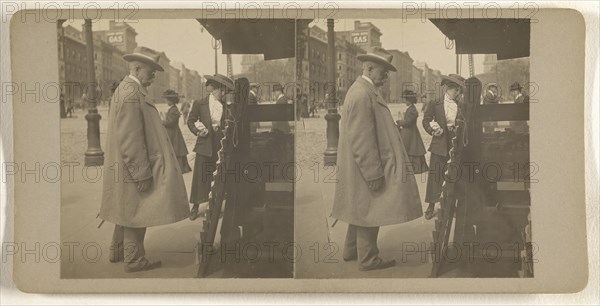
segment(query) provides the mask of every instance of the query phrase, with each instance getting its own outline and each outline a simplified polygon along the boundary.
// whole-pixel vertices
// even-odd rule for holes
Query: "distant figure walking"
[[[167,100],[169,107],[168,111],[163,119],[163,123],[165,127],[176,156],[178,160],[182,174],[184,174],[192,171],[187,159],[188,151],[179,124],[179,119],[181,115],[176,105],[179,101],[179,94],[173,90],[169,89],[164,92],[162,97]]]
[[[191,103],[186,99],[183,100],[181,108],[181,112],[183,115],[183,122],[187,122],[187,118],[189,114],[191,106]]]
[[[417,126],[418,112],[415,105],[417,101],[417,94],[411,90],[403,90],[402,97],[408,106],[404,114],[404,118],[398,119],[397,124],[400,129],[400,133],[408,155],[409,155],[410,163],[414,173],[419,174],[426,172],[428,168],[425,157],[426,151],[419,131]]]

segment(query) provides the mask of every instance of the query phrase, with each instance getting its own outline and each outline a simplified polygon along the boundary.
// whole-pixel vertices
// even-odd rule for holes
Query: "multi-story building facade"
[[[126,23],[110,21],[109,30],[93,32],[94,56],[94,67],[97,85],[100,92],[98,103],[106,103],[112,96],[111,88],[114,82],[119,81],[129,73],[129,64],[123,59],[124,55],[132,52],[137,46],[135,29]],[[59,81],[62,86],[62,92],[65,96],[65,100],[81,104],[82,96],[86,89],[87,83],[87,69],[86,44],[83,32],[70,25],[65,26],[61,23],[57,23],[57,29],[59,50]],[[197,99],[203,96],[203,79],[196,71],[190,70],[180,63],[172,65],[170,60],[166,53],[162,52],[159,61],[165,72],[157,72],[155,81],[149,89],[148,98],[157,103],[164,103],[162,96],[164,91],[171,88],[191,99]]]
[[[335,34],[343,37],[347,41],[352,43],[368,51],[372,47],[382,47],[382,44],[380,38],[382,34],[379,28],[374,25],[370,22],[363,22],[356,20],[354,23],[354,29],[349,31],[340,31]]]
[[[316,26],[314,26],[309,29],[309,33],[307,53],[307,57],[304,61],[308,62],[308,74],[304,77],[308,77],[309,89],[309,97],[313,98],[317,101],[324,101],[327,88],[327,32]]]
[[[423,99],[428,102],[438,99],[441,95],[440,90],[441,78],[441,74],[439,70],[434,70],[429,67],[425,62],[418,61],[414,63],[416,67],[422,70],[422,81],[420,91],[421,95],[425,96]]]
[[[162,72],[156,72],[154,81],[150,87],[148,87],[148,95],[146,98],[155,103],[166,103],[162,95],[166,90],[170,88],[170,75],[169,70],[170,64],[170,60],[164,52],[160,52],[159,63],[163,68],[165,70]]]
[[[62,86],[65,101],[80,104],[82,100],[82,96],[86,87],[87,73],[87,62],[86,47],[83,40],[82,33],[71,25],[58,29],[59,33],[58,36],[62,43],[59,49],[59,81]]]
[[[416,92],[418,98],[417,101],[420,102],[421,100],[421,89],[423,85],[423,73],[422,69],[419,68],[414,65],[412,67],[412,88],[405,88],[407,89],[411,89]]]
[[[389,73],[389,101],[393,103],[403,102],[401,96],[404,89],[414,89],[413,78],[413,60],[408,53],[394,49],[392,50],[387,50],[393,55],[392,63],[396,68],[398,70],[394,73]]]
[[[362,64],[356,57],[360,54],[364,54],[367,52],[360,47],[346,40],[344,37],[336,36],[336,45],[337,59],[336,64],[337,86],[337,97],[342,104],[346,93],[357,77],[362,74]]]
[[[181,81],[180,70],[171,65],[168,67],[169,79],[170,83],[169,88],[181,94]]]
[[[200,99],[205,96],[209,94],[206,90],[204,85],[204,79],[197,71],[188,69],[185,65],[179,62],[172,62],[171,65],[174,69],[179,71],[178,85],[180,89],[178,90],[179,94],[185,96],[185,100],[186,99],[190,101]]]

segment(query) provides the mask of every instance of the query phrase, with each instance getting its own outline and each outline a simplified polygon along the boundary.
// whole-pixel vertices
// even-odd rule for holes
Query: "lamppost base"
[[[87,137],[88,143],[88,147],[85,153],[84,164],[86,166],[99,166],[104,164],[104,153],[101,148],[100,143],[100,135],[99,122],[101,118],[101,115],[97,113],[97,110],[93,109],[84,117],[88,122],[88,133]]]
[[[324,166],[335,166],[337,163],[337,151],[332,153],[327,151],[324,154]]]
[[[91,153],[86,152],[85,154],[84,161],[84,166],[100,166],[104,164],[104,156],[103,152],[93,154]]]
[[[330,108],[328,113],[324,116],[327,122],[327,141],[328,145],[324,153],[324,166],[332,166],[336,165],[337,161],[337,154],[339,134],[339,121],[341,117],[337,112],[335,108]],[[331,105],[336,105],[332,103]]]

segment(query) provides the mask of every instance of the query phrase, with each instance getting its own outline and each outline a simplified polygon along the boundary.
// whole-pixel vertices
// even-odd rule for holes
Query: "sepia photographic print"
[[[102,251],[95,257],[61,261],[61,278],[172,277],[213,277],[288,278],[293,276],[293,259],[294,199],[293,170],[294,136],[295,22],[291,20],[239,21],[192,20],[138,20],[134,23],[107,21],[92,24],[83,20],[57,23],[61,85],[65,83],[65,92],[61,94],[61,160],[75,167],[86,167],[85,177],[61,182],[61,243],[88,243]],[[86,87],[90,69],[95,71],[96,92]],[[89,48],[86,39],[90,34],[97,49]],[[92,53],[95,61],[86,61]],[[266,35],[273,29],[277,35]]]
[[[299,40],[306,44],[309,98],[336,106],[327,115],[336,114],[339,125],[338,150],[329,163],[319,169],[324,160],[320,155],[328,138],[316,136],[327,130],[327,121],[307,116],[298,132],[297,159],[307,169],[324,171],[322,180],[315,184],[307,174],[298,183],[298,201],[302,208],[296,212],[297,223],[296,242],[311,246],[309,253],[297,266],[296,276],[322,278],[385,277],[533,277],[534,270],[529,189],[537,171],[529,159],[529,103],[535,88],[529,81],[530,37],[530,20],[461,20],[439,19],[403,21],[396,19],[356,20],[349,19],[334,23],[308,24]],[[335,25],[335,92],[320,88],[330,81],[319,77],[319,70],[330,63],[320,61],[319,54],[327,49],[327,31]],[[314,138],[323,140],[322,147],[310,146]]]
[[[534,5],[465,7],[407,3],[389,8],[351,9],[332,2],[303,6],[244,6],[229,11],[226,4],[206,3],[193,8],[150,9],[131,3],[115,8],[84,10],[43,9],[38,21],[35,10],[14,11],[10,24],[10,80],[3,87],[3,97],[12,108],[12,156],[1,171],[14,187],[14,237],[3,237],[3,257],[12,264],[15,284],[25,292],[258,292],[569,293],[587,290],[589,267],[586,203],[584,110],[587,102],[585,63],[586,22],[578,11],[565,9],[547,9]]]

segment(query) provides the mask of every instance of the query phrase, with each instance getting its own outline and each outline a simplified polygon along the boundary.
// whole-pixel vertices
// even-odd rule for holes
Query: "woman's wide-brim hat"
[[[417,98],[417,94],[412,90],[404,90],[402,93],[401,97],[406,98]]]
[[[273,85],[273,91],[282,91],[284,90],[283,86],[279,83],[277,83]]]
[[[162,98],[181,98],[184,97],[180,95],[175,91],[171,89],[167,89],[162,95]]]
[[[129,62],[134,61],[139,61],[149,65],[152,69],[159,71],[164,71],[163,67],[159,64],[159,60],[161,55],[160,53],[152,49],[145,47],[141,47],[139,46],[134,49],[133,53],[124,55],[123,59]]]
[[[442,84],[442,86],[450,84],[455,84],[462,88],[466,87],[465,86],[465,80],[462,76],[455,74],[450,74],[447,76],[442,76],[441,86]]]
[[[373,47],[370,51],[365,54],[361,54],[357,56],[358,60],[363,62],[366,61],[370,61],[378,63],[384,66],[388,70],[393,71],[397,71],[396,67],[392,63],[393,55],[386,50],[380,47]]]
[[[514,82],[516,83],[511,84],[509,90],[512,91],[517,90],[521,90],[522,88],[519,82]]]
[[[204,75],[205,80],[206,78],[206,82],[207,86],[211,82],[219,84],[226,87],[227,89],[231,90],[235,90],[235,86],[233,80],[230,78],[224,75],[220,74],[217,74],[213,75]]]

